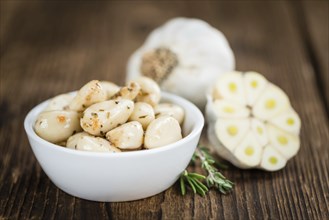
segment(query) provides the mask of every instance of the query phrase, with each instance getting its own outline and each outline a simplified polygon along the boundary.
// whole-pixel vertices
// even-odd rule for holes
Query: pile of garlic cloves
[[[171,103],[159,103],[161,98],[161,92],[157,83],[151,79],[146,77],[140,77],[130,81],[125,87],[120,87],[111,82],[103,81],[93,80],[84,85],[76,94],[70,93],[57,96],[50,100],[46,108],[38,116],[34,128],[37,134],[45,140],[69,148],[85,151],[110,152],[114,153],[124,151],[157,148],[170,144],[182,139],[182,132],[181,125],[185,117],[185,113],[182,107]]]

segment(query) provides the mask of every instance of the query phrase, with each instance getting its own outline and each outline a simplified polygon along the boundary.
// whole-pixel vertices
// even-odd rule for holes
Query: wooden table
[[[329,131],[328,126],[329,98],[328,47],[328,1],[303,2],[248,1],[203,2],[163,1],[159,2],[141,1],[90,1],[76,2],[52,1],[46,2],[1,0],[1,81],[0,186],[0,219],[146,219],[308,219],[329,219]],[[212,190],[206,197],[191,194],[181,197],[178,183],[164,192],[153,197],[137,201],[120,203],[104,203],[92,202],[73,197],[58,189],[43,172],[33,155],[23,128],[23,120],[28,111],[38,103],[55,95],[77,89],[89,80],[94,79],[110,80],[120,84],[124,84],[126,63],[130,54],[140,46],[150,31],[170,18],[178,16],[197,17],[207,21],[225,34],[234,50],[239,70],[255,70],[261,72],[270,80],[285,90],[303,122],[301,133],[301,148],[299,154],[289,162],[285,169],[272,173],[255,170],[242,170],[232,167],[222,172],[236,184],[234,191],[226,196]],[[207,143],[204,135],[202,142]]]

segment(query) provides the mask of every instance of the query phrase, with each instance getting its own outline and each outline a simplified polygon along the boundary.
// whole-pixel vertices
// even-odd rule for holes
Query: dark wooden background
[[[0,38],[1,74],[0,113],[1,117],[0,152],[0,219],[163,219],[329,219],[329,131],[328,127],[329,97],[328,46],[328,1],[299,2],[275,1],[245,1],[205,2],[163,1],[159,2],[143,1],[42,1],[13,1],[1,0],[1,27]],[[234,50],[239,70],[255,70],[261,72],[270,80],[285,90],[291,99],[292,104],[299,114],[303,123],[301,134],[301,148],[299,154],[289,162],[285,169],[274,173],[253,170],[245,171],[232,167],[222,172],[237,185],[232,193],[224,196],[213,190],[205,197],[189,194],[182,198],[177,184],[161,194],[139,201],[119,203],[101,203],[86,201],[68,195],[53,185],[34,158],[23,129],[23,120],[28,111],[38,103],[57,94],[77,89],[87,81],[93,79],[104,79],[124,84],[126,62],[130,54],[140,46],[150,31],[170,18],[178,16],[196,17],[203,19],[224,32]],[[203,136],[202,142],[207,145],[207,140]]]

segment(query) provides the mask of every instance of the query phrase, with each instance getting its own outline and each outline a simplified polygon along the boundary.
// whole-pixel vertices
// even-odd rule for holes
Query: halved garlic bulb
[[[261,74],[254,72],[248,72],[244,73],[235,71],[224,74],[220,77],[211,89],[209,93],[206,109],[206,115],[208,123],[208,137],[218,154],[238,167],[243,168],[258,168],[270,171],[274,171],[283,168],[288,160],[292,157],[297,154],[300,146],[299,134],[301,123],[299,116],[292,108],[288,97],[280,88],[267,81]]]
[[[152,32],[148,37],[143,45],[135,52],[131,56],[127,66],[127,80],[129,81],[140,75],[149,77],[155,80],[160,86],[162,90],[177,94],[190,100],[202,108],[206,103],[206,97],[204,92],[218,76],[220,74],[235,69],[235,61],[233,53],[224,35],[219,31],[204,21],[198,19],[184,18],[174,18]]]

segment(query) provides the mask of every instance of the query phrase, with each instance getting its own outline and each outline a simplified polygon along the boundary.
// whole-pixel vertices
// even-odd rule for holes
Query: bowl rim
[[[174,102],[182,107],[186,110],[191,111],[194,116],[195,114],[195,122],[191,131],[188,135],[184,137],[180,140],[176,142],[166,145],[162,147],[144,150],[133,151],[129,151],[118,153],[95,152],[85,151],[76,150],[64,147],[47,141],[38,136],[35,132],[33,128],[37,115],[41,112],[43,107],[49,102],[51,98],[44,101],[40,103],[31,109],[26,116],[24,120],[24,128],[28,137],[39,143],[42,147],[46,147],[55,150],[65,153],[69,154],[85,156],[110,157],[110,158],[115,157],[128,157],[148,155],[170,150],[178,147],[188,142],[194,138],[201,133],[204,125],[204,118],[199,108],[198,108],[192,103],[186,99],[176,95],[161,91],[161,98],[168,99],[168,101],[174,100]],[[67,94],[73,94],[76,92],[68,92]]]

